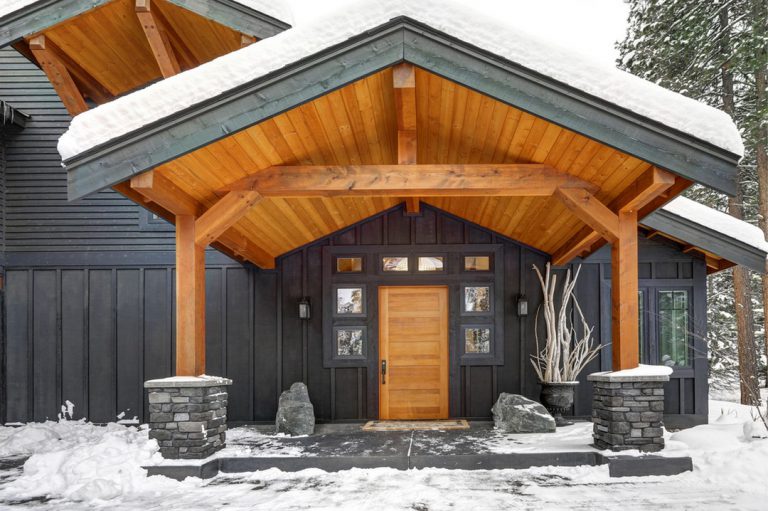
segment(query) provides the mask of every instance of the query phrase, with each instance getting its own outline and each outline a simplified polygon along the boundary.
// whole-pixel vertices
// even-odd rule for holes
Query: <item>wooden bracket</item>
[[[76,84],[67,67],[57,53],[47,47],[46,35],[38,35],[27,40],[28,46],[34,57],[50,81],[70,115],[74,116],[87,111],[88,107],[83,95]]]
[[[567,208],[601,236],[612,243],[618,239],[619,228],[617,215],[585,189],[577,188],[558,188],[555,194]]]
[[[135,5],[136,14],[160,70],[164,78],[178,74],[180,70],[179,62],[175,54],[164,23],[154,12],[151,7],[151,0],[136,0]]]
[[[231,191],[197,219],[195,228],[196,232],[196,243],[206,246],[218,238],[248,212],[251,208],[262,200],[262,196],[257,191]]]

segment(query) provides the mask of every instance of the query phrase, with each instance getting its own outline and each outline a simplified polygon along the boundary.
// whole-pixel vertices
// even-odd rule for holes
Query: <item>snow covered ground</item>
[[[154,442],[149,440],[145,429],[114,424],[104,427],[73,421],[0,428],[0,509],[73,510],[77,509],[168,510],[237,509],[414,509],[418,510],[461,509],[649,509],[663,506],[667,509],[764,509],[768,494],[768,439],[752,438],[768,435],[764,428],[753,422],[749,408],[729,402],[712,401],[711,424],[667,435],[668,445],[665,455],[689,453],[694,459],[695,471],[681,476],[610,479],[606,467],[548,467],[525,470],[457,471],[438,469],[399,471],[391,469],[354,470],[337,473],[309,470],[297,473],[284,473],[277,470],[218,476],[211,480],[188,479],[182,483],[158,476],[148,478],[140,466],[162,462]],[[494,452],[513,452],[541,448],[584,446],[590,441],[590,424],[578,424],[553,435],[499,436],[489,445]],[[244,431],[235,429],[231,437],[242,438]]]

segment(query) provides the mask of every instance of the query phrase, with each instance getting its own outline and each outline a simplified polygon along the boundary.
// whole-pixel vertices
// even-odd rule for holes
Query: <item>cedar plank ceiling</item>
[[[244,177],[274,165],[396,164],[396,120],[391,68],[387,69],[158,167],[156,171],[165,176],[208,208],[225,194],[226,186]],[[546,163],[600,186],[596,197],[607,205],[652,165],[418,68],[416,75],[417,105],[418,163]],[[272,256],[278,256],[402,202],[398,197],[360,197],[350,198],[266,198],[236,224],[234,228]],[[554,252],[585,226],[554,197],[448,197],[421,199],[427,203],[549,253]]]
[[[135,12],[135,0],[115,0],[45,30],[42,34],[72,60],[82,68],[113,96],[120,95],[162,78],[160,71]],[[163,0],[153,0],[151,5],[154,12],[166,21],[171,30],[169,36],[183,71],[241,48],[241,33]],[[28,55],[23,45],[17,45],[17,49]],[[88,87],[81,87],[84,93],[88,94]]]

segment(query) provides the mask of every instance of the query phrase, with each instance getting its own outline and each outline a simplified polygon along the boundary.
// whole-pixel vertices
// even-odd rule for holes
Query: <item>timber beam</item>
[[[266,197],[323,197],[346,196],[441,197],[452,196],[552,196],[559,187],[584,189],[590,192],[596,190],[596,186],[545,164],[417,164],[413,165],[288,166],[274,166],[254,174],[230,185],[226,190],[254,190]]]
[[[175,222],[176,226],[176,376],[197,376],[205,373],[205,247],[195,243],[195,217],[190,215],[178,215]]]
[[[575,215],[595,231],[603,238],[612,243],[618,239],[619,228],[617,215],[612,211],[589,192],[580,188],[558,188],[556,192],[558,199]]]
[[[175,54],[164,23],[151,7],[151,0],[135,0],[135,12],[163,77],[166,78],[173,76],[179,73],[181,69],[177,58]]]
[[[57,52],[49,46],[45,35],[38,35],[27,40],[28,47],[37,62],[50,81],[70,115],[75,116],[88,110],[88,106],[82,93],[75,82],[69,70]]]

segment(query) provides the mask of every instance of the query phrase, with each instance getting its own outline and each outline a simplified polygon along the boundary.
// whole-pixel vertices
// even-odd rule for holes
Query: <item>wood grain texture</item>
[[[75,116],[89,109],[82,94],[69,71],[57,52],[47,47],[45,35],[39,35],[28,40],[28,46],[35,59],[50,81],[70,115]]]
[[[197,376],[205,373],[205,248],[195,243],[195,217],[187,215],[176,217],[176,376]]]
[[[448,350],[448,288],[443,286],[422,286],[404,287],[379,287],[380,328],[379,343],[380,362],[386,361],[388,370],[385,377],[380,378],[380,419],[445,419],[449,416],[448,401]]]
[[[618,223],[619,227],[618,238],[612,245],[611,258],[611,269],[612,273],[611,288],[612,345],[613,371],[636,368],[639,364],[638,301],[638,244],[637,211],[622,212],[618,213]]]
[[[160,16],[156,16],[152,8],[151,0],[136,0],[136,15],[149,44],[155,59],[163,77],[166,78],[178,74],[181,69],[170,40],[168,30]]]

